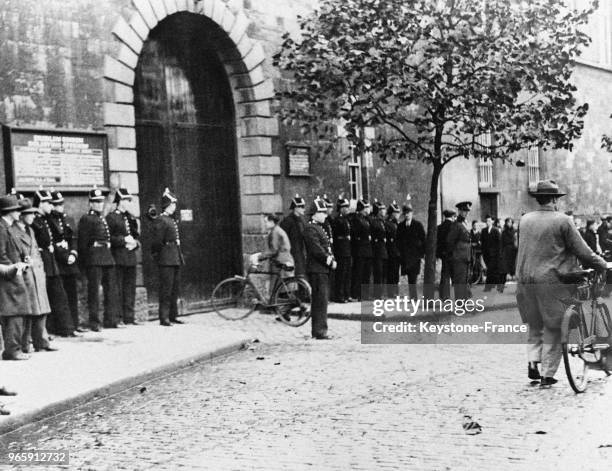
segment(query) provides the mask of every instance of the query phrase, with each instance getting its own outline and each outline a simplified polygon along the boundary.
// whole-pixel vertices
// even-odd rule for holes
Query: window
[[[592,39],[592,43],[584,49],[584,51],[578,60],[610,67],[612,67],[612,2],[605,1],[599,3],[599,7],[592,15],[587,26],[583,27]],[[583,10],[589,7],[589,0],[568,0],[568,7],[574,9]]]
[[[535,189],[537,183],[540,179],[540,168],[539,157],[540,151],[539,147],[532,147],[528,149],[528,160],[527,164],[528,170],[528,181],[529,189]]]
[[[478,160],[478,176],[479,188],[490,188],[494,187],[493,174],[493,162],[491,158],[484,158],[480,157]],[[475,145],[478,150],[482,152],[489,150],[492,144],[492,133],[486,133],[475,138]]]
[[[349,181],[350,197],[353,201],[359,199],[362,195],[361,184],[362,186],[361,171],[361,159],[359,153],[355,150],[354,146],[350,145],[349,147],[351,154],[348,165],[349,167]]]

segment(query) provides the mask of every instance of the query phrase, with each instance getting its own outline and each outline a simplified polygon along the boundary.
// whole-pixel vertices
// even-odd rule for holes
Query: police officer
[[[110,248],[110,231],[107,222],[102,213],[104,205],[105,197],[101,190],[95,187],[89,192],[89,212],[82,216],[78,225],[78,245],[79,263],[86,273],[87,281],[88,306],[90,329],[95,332],[100,331],[101,320],[99,314],[99,288],[102,284],[104,299],[104,306],[103,325],[107,328],[114,328],[118,327],[117,321],[118,317],[116,301],[117,296],[114,261]]]
[[[348,215],[350,204],[348,200],[342,195],[338,198],[337,205],[338,215],[332,219],[333,249],[334,256],[338,266],[334,272],[335,283],[334,290],[335,301],[341,303],[347,303],[351,295],[350,291],[351,287],[351,225],[349,221]]]
[[[353,264],[351,290],[352,298],[356,300],[367,299],[370,297],[370,285],[372,270],[372,257],[371,232],[370,223],[368,217],[370,213],[370,205],[368,201],[362,198],[357,203],[356,212],[351,225],[351,238],[353,258]],[[362,293],[362,288],[366,291]]]
[[[441,260],[441,270],[439,288],[439,296],[442,301],[450,298],[451,265],[450,250],[447,245],[447,237],[456,214],[455,211],[445,209],[443,212],[444,219],[440,225],[438,225],[437,230],[436,257]]]
[[[180,244],[180,236],[178,224],[174,216],[178,201],[177,197],[166,188],[162,196],[161,205],[163,211],[155,223],[152,244],[152,254],[159,267],[160,284],[159,289],[159,318],[161,326],[169,326],[173,324],[183,324],[184,322],[178,319],[178,304],[180,267],[185,264]]]
[[[468,201],[464,201],[457,204],[458,215],[457,219],[450,227],[447,237],[447,245],[451,262],[451,276],[456,300],[461,299],[465,300],[471,297],[471,291],[468,284],[469,268],[472,259],[470,229],[467,219],[472,203]]]
[[[386,246],[388,256],[386,281],[388,288],[387,295],[390,297],[396,297],[399,293],[398,287],[400,274],[401,258],[397,242],[397,232],[400,213],[400,209],[395,200],[389,206],[387,210],[387,219],[385,220]]]
[[[303,235],[305,224],[304,214],[305,212],[305,200],[296,193],[290,204],[291,213],[281,221],[280,226],[288,235],[291,246],[291,253],[294,259],[295,265],[295,276],[305,276],[306,272],[305,268],[306,264],[304,240]]]
[[[332,224],[333,204],[332,202],[325,193],[322,198],[324,202],[327,209],[325,221],[323,223],[323,227],[330,242],[330,245],[333,245],[333,229]],[[328,292],[329,296],[329,301],[335,300],[335,271],[331,271],[329,275],[329,281],[330,283]]]
[[[379,298],[383,297],[386,281],[388,256],[386,246],[386,230],[385,226],[386,208],[384,204],[375,199],[373,206],[372,214],[369,219],[370,223],[372,250],[372,270],[374,289],[374,297]]]
[[[64,289],[59,266],[57,262],[55,252],[58,245],[63,248],[65,244],[55,238],[53,234],[51,213],[53,208],[51,192],[40,188],[34,195],[34,204],[39,210],[31,226],[41,253],[46,279],[46,285],[48,297],[51,308],[51,313],[47,318],[46,327],[48,332],[64,337],[75,336],[75,328],[73,324],[69,306],[68,298]]]
[[[79,273],[77,240],[74,221],[64,211],[64,199],[62,193],[58,191],[51,191],[51,203],[53,207],[48,219],[49,224],[55,243],[55,258],[58,265],[63,287],[66,294],[69,308],[71,316],[72,324],[76,332],[85,332],[87,329],[80,327],[80,323],[78,307],[78,294],[77,281]]]
[[[114,202],[117,208],[106,216],[110,234],[111,250],[115,263],[115,274],[117,281],[119,304],[119,311],[122,315],[121,319],[123,323],[137,325],[134,309],[135,305],[136,277],[136,268],[137,264],[136,251],[140,245],[137,219],[128,211],[128,205],[132,200],[132,196],[126,188],[118,188],[115,194]]]
[[[329,278],[329,272],[337,267],[332,253],[330,241],[323,227],[324,222],[327,215],[327,208],[324,200],[318,198],[313,201],[311,222],[304,227],[304,241],[306,249],[307,259],[306,269],[309,282],[312,288],[311,308],[312,312],[312,321],[311,332],[313,338],[321,340],[331,338],[328,334],[327,317]]]

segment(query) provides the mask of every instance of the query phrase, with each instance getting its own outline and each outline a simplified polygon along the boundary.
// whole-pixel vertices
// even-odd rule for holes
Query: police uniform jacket
[[[423,224],[413,218],[409,226],[406,220],[399,222],[397,234],[397,240],[401,258],[401,262],[404,267],[408,267],[416,265],[425,256],[425,232]]]
[[[79,273],[78,266],[76,262],[72,264],[68,265],[68,259],[70,255],[78,256],[77,238],[74,228],[74,221],[65,214],[54,211],[53,210],[47,219],[53,236],[55,247],[54,253],[59,269],[61,275],[75,275]]]
[[[0,282],[0,317],[21,316],[30,314],[31,309],[23,276],[16,276],[16,270],[6,268],[2,270],[4,279]],[[19,248],[10,226],[0,215],[0,265],[8,266],[22,261]]]
[[[397,221],[391,219],[385,220],[386,241],[386,245],[387,253],[389,258],[400,258],[400,254],[399,249],[397,243],[397,234],[398,226]]]
[[[383,259],[383,260],[388,259],[388,256],[386,246],[386,232],[384,220],[375,216],[370,219],[370,229],[371,235],[372,253],[374,258]]]
[[[450,251],[447,245],[447,239],[450,228],[454,222],[449,219],[445,219],[437,228],[436,253],[436,258],[443,259],[450,257]]]
[[[352,232],[351,235],[351,239],[353,246],[353,253],[354,257],[369,258],[373,256],[371,240],[371,230],[370,223],[364,215],[357,213],[354,218],[351,227]]]
[[[180,266],[185,264],[184,259],[180,245],[180,235],[177,221],[172,217],[163,213],[156,221],[152,243],[152,253],[153,257],[160,266]]]
[[[351,225],[347,216],[339,215],[331,220],[332,227],[333,241],[333,251],[336,258],[346,258],[351,257]]]
[[[59,268],[54,254],[55,246],[53,235],[48,217],[40,214],[37,214],[31,226],[34,232],[40,251],[46,276],[51,277],[60,275]]]
[[[296,274],[302,274],[301,272],[304,268],[306,264],[306,256],[304,238],[305,223],[304,218],[293,213],[291,213],[281,221],[280,226],[286,233],[289,238],[291,249],[291,253],[294,259],[296,270]]]
[[[454,261],[463,262],[469,262],[471,259],[471,239],[468,227],[458,218],[450,227],[446,240],[450,258]]]
[[[306,247],[307,257],[307,262],[306,269],[307,273],[312,273],[329,274],[331,266],[327,264],[328,257],[331,255],[331,249],[330,242],[321,224],[312,221],[304,227],[304,242]]]
[[[137,242],[139,238],[138,224],[135,217],[127,211],[123,212],[116,210],[108,214],[106,217],[110,233],[111,251],[116,265],[121,266],[136,266],[137,262],[136,253],[136,249],[130,251],[126,246],[125,238],[131,235]]]
[[[93,266],[113,266],[114,262],[110,248],[110,233],[108,224],[102,214],[91,210],[80,218],[78,229],[78,246],[79,260],[82,266],[88,267]]]

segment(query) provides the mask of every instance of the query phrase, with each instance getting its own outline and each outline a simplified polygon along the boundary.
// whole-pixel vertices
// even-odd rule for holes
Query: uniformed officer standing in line
[[[397,232],[400,213],[400,209],[395,200],[389,206],[387,210],[387,218],[385,222],[387,256],[388,254],[386,282],[388,287],[387,297],[393,298],[399,294],[399,281],[400,275],[401,257],[397,243]]]
[[[59,269],[62,282],[67,298],[73,326],[76,332],[86,332],[86,328],[80,327],[80,323],[78,307],[78,295],[77,280],[79,274],[77,240],[74,221],[64,213],[64,199],[62,194],[58,191],[51,191],[51,203],[53,207],[48,219],[55,243],[55,256]]]
[[[55,251],[58,244],[63,248],[65,244],[55,240],[52,230],[52,196],[50,192],[41,188],[34,195],[34,204],[39,211],[31,226],[41,253],[46,279],[47,294],[51,308],[51,314],[47,317],[46,328],[49,333],[64,337],[75,336],[75,328],[73,324],[67,296],[63,286],[60,269],[56,259]]]
[[[334,272],[335,283],[334,292],[334,300],[340,303],[344,303],[348,302],[351,295],[351,226],[348,215],[350,203],[342,194],[337,201],[337,209],[338,213],[336,217],[332,219],[333,247],[334,256],[338,266]]]
[[[472,203],[468,201],[457,203],[458,215],[457,219],[450,227],[449,232],[446,240],[452,266],[451,271],[452,281],[454,289],[455,299],[467,299],[471,297],[471,291],[468,283],[469,269],[469,265],[472,259],[470,229],[467,219]]]
[[[305,276],[306,272],[305,267],[306,267],[305,250],[303,234],[306,222],[304,218],[305,208],[305,200],[297,194],[292,200],[290,206],[291,213],[281,221],[280,226],[287,234],[289,238],[291,246],[291,253],[294,259],[295,265],[295,276]]]
[[[311,325],[312,337],[319,340],[330,339],[328,332],[327,319],[329,276],[330,271],[336,268],[336,263],[332,254],[330,241],[323,227],[327,212],[327,208],[324,200],[318,198],[313,201],[311,222],[304,227],[304,239],[307,256],[307,264],[306,269],[309,282],[312,288],[311,308],[312,312]]]
[[[353,264],[351,290],[353,300],[369,299],[371,297],[370,288],[372,269],[372,252],[370,223],[368,219],[370,212],[370,205],[368,201],[364,199],[360,199],[357,203],[356,212],[351,225],[351,238],[353,257]],[[362,294],[362,289],[365,290]]]
[[[184,322],[178,319],[178,302],[180,282],[180,267],[185,264],[180,244],[180,236],[178,224],[174,216],[178,201],[177,197],[166,188],[162,196],[161,205],[163,211],[156,221],[152,243],[152,254],[159,267],[160,282],[159,287],[159,318],[161,326],[170,326],[174,324],[183,324]]]
[[[322,198],[327,208],[325,221],[323,223],[323,227],[330,242],[330,245],[333,245],[333,229],[332,224],[333,204],[325,193]],[[335,271],[331,271],[329,275],[329,282],[330,282],[328,291],[329,297],[329,301],[335,301]]]
[[[386,282],[388,256],[386,246],[386,230],[385,226],[386,208],[384,204],[375,199],[373,206],[372,214],[369,219],[370,223],[372,250],[372,261],[373,289],[374,298],[378,299],[383,297],[384,293],[384,289]]]
[[[441,271],[439,287],[439,296],[441,300],[446,300],[450,298],[451,266],[451,253],[449,248],[447,245],[447,237],[450,229],[453,223],[453,219],[456,213],[451,210],[443,210],[444,221],[437,227],[436,257],[441,260]]]
[[[111,250],[115,263],[115,274],[117,282],[119,301],[119,310],[123,324],[137,325],[134,309],[135,305],[136,277],[136,268],[137,264],[136,251],[140,245],[137,219],[128,211],[128,205],[132,200],[132,196],[126,188],[118,188],[114,200],[117,208],[106,216],[110,232]]]
[[[81,217],[78,227],[78,243],[79,263],[86,273],[87,279],[88,306],[90,327],[92,331],[97,332],[101,330],[100,326],[101,322],[99,314],[99,288],[102,284],[104,299],[103,325],[107,328],[118,328],[117,295],[114,261],[111,251],[110,234],[108,224],[102,213],[104,205],[105,197],[101,190],[94,187],[89,193],[89,202],[90,208],[89,212]]]

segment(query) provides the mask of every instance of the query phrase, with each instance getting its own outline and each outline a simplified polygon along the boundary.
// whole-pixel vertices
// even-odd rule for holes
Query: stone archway
[[[132,0],[130,14],[118,18],[112,33],[116,40],[113,53],[105,57],[104,71],[105,83],[104,123],[109,136],[109,167],[112,187],[125,186],[138,195],[138,171],[136,145],[134,95],[135,71],[143,45],[152,29],[165,18],[180,12],[189,12],[203,15],[214,22],[224,33],[224,44],[217,52],[229,79],[235,105],[238,170],[243,251],[249,252],[260,238],[262,231],[260,215],[264,212],[277,212],[282,210],[281,195],[274,193],[274,177],[280,175],[280,158],[272,153],[272,139],[278,136],[278,120],[271,114],[270,103],[274,95],[272,81],[265,76],[263,65],[265,58],[262,46],[247,35],[249,20],[242,9],[231,8],[222,0]]]

